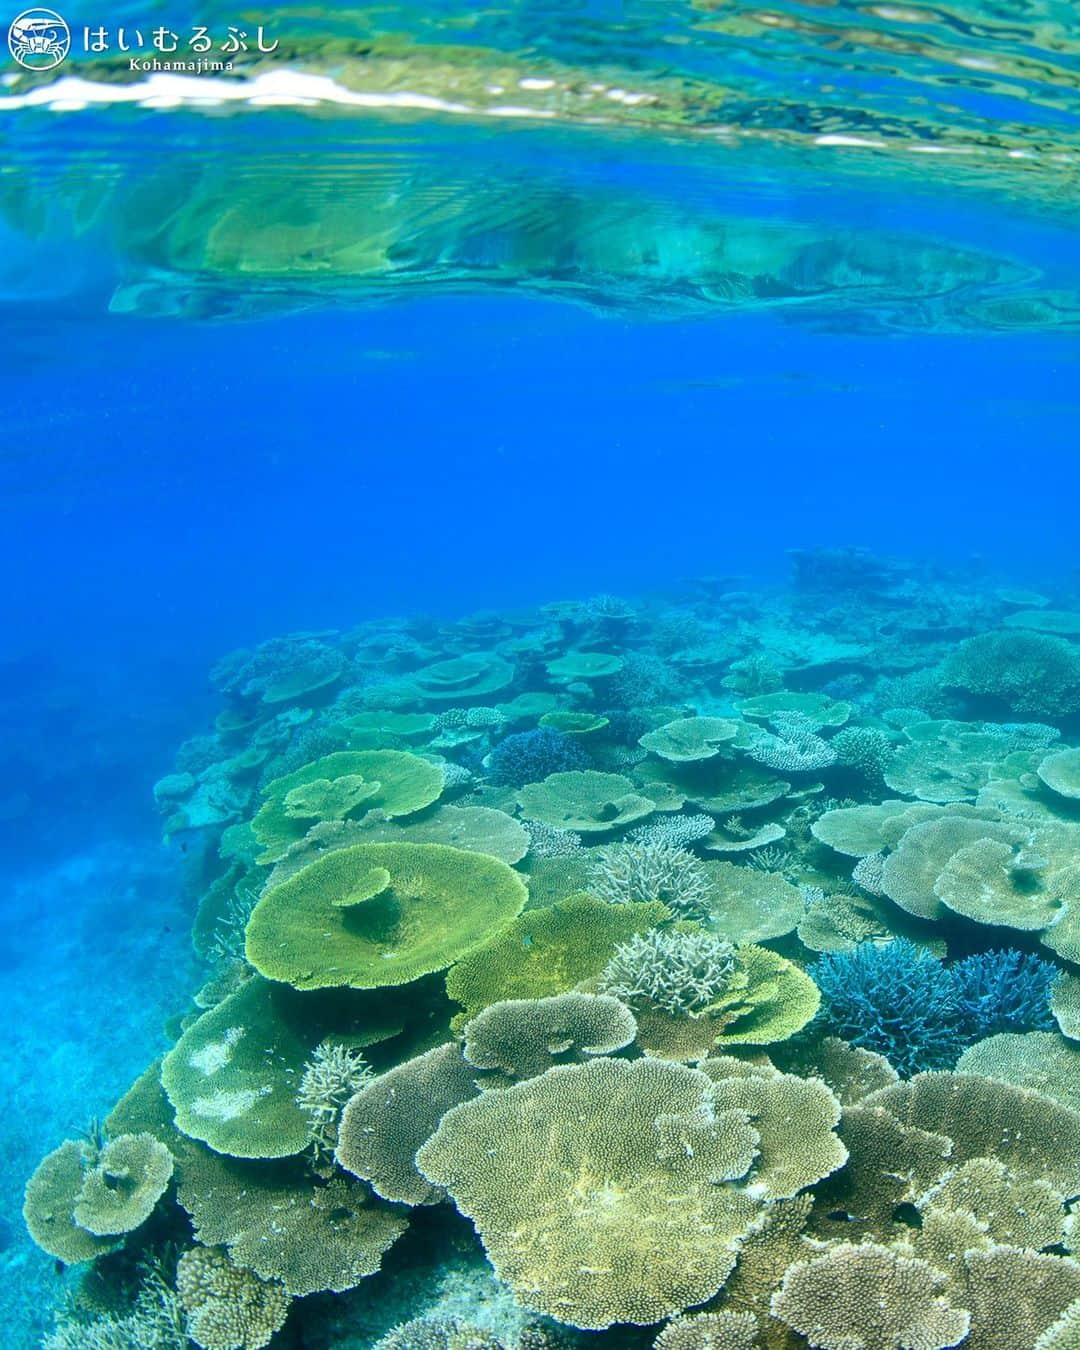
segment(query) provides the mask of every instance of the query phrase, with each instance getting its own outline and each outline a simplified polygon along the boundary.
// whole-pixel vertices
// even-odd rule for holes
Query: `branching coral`
[[[984,953],[947,966],[910,940],[900,939],[883,946],[864,941],[851,951],[826,952],[815,964],[812,971],[823,996],[822,1021],[828,1031],[852,1043],[883,1054],[903,1077],[925,1069],[952,1067],[968,1044],[997,1032],[1048,1029],[1054,1024],[1047,1000],[1058,970],[1042,959],[1010,949]]]
[[[617,904],[659,901],[678,911],[694,915],[706,912],[712,887],[708,871],[703,863],[686,850],[667,842],[643,840],[623,842],[596,849],[592,855],[587,887],[589,893],[606,902]]]
[[[883,946],[862,942],[851,952],[829,952],[822,955],[811,969],[822,995],[822,1024],[827,1031],[851,1043],[883,1054],[898,1072],[906,1076],[923,1069],[951,1067],[965,1046],[956,986],[945,966],[923,949],[902,938]]]
[[[318,1152],[332,1153],[337,1143],[338,1123],[341,1112],[348,1101],[374,1074],[359,1051],[337,1043],[324,1043],[317,1046],[310,1060],[305,1063],[296,1099],[299,1109],[307,1116],[312,1137]]]
[[[541,727],[530,731],[511,734],[499,742],[488,756],[485,765],[489,781],[496,785],[519,788],[528,783],[539,782],[553,773],[589,768],[589,756],[578,738],[546,727]]]
[[[619,946],[600,977],[599,988],[633,1006],[652,1005],[672,1014],[700,1017],[727,989],[736,967],[734,946],[710,933],[655,929],[647,933],[637,935]]]

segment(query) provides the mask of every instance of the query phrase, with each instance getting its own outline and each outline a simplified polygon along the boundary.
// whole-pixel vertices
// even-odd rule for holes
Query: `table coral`
[[[360,844],[324,855],[263,895],[247,923],[246,957],[263,975],[306,990],[343,985],[359,989],[404,984],[449,966],[509,923],[524,907],[527,894],[523,880],[504,863],[478,853],[434,844]]]

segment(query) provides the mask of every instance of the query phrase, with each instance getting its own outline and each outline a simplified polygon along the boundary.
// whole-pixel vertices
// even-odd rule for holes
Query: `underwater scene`
[[[1068,0],[390,0],[359,4],[75,0],[0,16],[0,549],[5,607],[0,639],[0,1018],[0,1350],[1080,1350],[1080,23]]]

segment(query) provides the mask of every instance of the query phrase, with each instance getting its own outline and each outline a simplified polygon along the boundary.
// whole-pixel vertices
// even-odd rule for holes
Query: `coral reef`
[[[50,1151],[25,1186],[24,1221],[43,1253],[88,1272],[45,1344],[48,1349],[243,1350],[273,1343],[446,1350],[656,1349],[661,1350],[1067,1350],[1076,1343],[1080,1289],[1075,1198],[1080,1191],[1080,822],[1076,802],[1080,665],[1075,596],[1049,587],[1045,605],[984,582],[941,577],[844,549],[797,554],[795,590],[752,592],[727,579],[691,582],[676,596],[568,600],[531,611],[365,623],[350,631],[291,635],[223,659],[213,676],[224,703],[210,729],[188,740],[154,791],[167,837],[185,845],[196,980],[168,1027],[168,1045],[88,1138]],[[466,1293],[447,1290],[467,1266]]]

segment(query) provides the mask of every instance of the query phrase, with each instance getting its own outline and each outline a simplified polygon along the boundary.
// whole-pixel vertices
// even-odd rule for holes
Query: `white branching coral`
[[[705,932],[689,933],[654,929],[645,934],[639,934],[619,946],[600,977],[600,989],[633,1006],[650,1004],[676,1015],[701,1016],[725,991],[735,968],[735,950],[731,943]]]
[[[707,913],[712,886],[706,866],[690,852],[664,840],[640,839],[613,844],[595,850],[587,882],[589,892],[597,898],[612,904],[641,903],[657,901],[688,914]]]
[[[296,1098],[297,1104],[308,1118],[316,1150],[321,1154],[332,1153],[336,1145],[340,1114],[351,1097],[375,1075],[360,1052],[338,1043],[324,1042],[316,1048],[310,1060],[306,1062]]]

